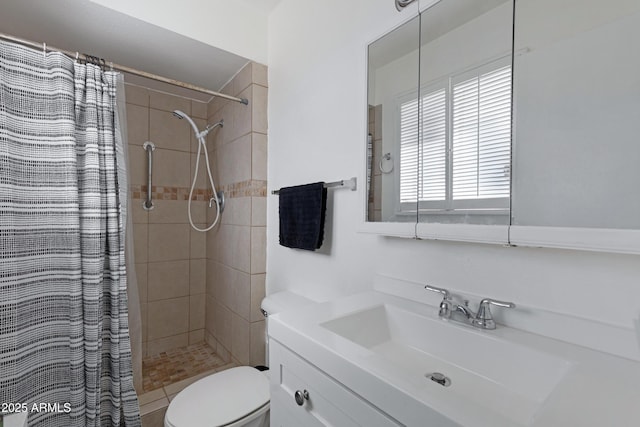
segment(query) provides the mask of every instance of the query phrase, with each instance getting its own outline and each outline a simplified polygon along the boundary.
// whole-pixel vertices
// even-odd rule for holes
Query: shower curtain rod
[[[203,93],[248,105],[248,100],[244,98],[239,98],[217,92],[201,87],[173,79],[168,78],[114,63],[109,62],[109,65],[112,69],[143,77]],[[53,51],[62,53],[72,58],[87,60],[89,55],[73,52],[49,46],[45,43],[39,43],[0,32],[0,39],[14,42],[37,49],[41,49],[45,52]]]

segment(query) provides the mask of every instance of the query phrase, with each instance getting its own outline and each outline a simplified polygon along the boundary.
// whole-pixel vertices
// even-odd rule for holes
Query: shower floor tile
[[[149,392],[206,372],[219,369],[227,364],[206,343],[199,343],[184,347],[170,350],[150,357],[144,358],[142,363],[143,381],[143,387],[145,392]]]

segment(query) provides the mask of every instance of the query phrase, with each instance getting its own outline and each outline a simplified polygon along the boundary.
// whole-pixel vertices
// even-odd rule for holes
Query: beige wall
[[[140,293],[142,325],[143,356],[156,354],[169,349],[204,340],[206,252],[206,240],[204,235],[191,229],[187,216],[187,202],[197,144],[191,128],[186,120],[180,120],[172,115],[172,110],[179,109],[190,115],[200,128],[206,124],[206,103],[169,95],[136,86],[126,85],[127,114],[134,234],[136,270]],[[154,209],[148,212],[142,209],[142,203],[146,193],[146,180],[147,174],[146,155],[141,145],[148,140],[157,145],[154,154],[153,185]],[[205,223],[205,188],[201,185],[197,197],[192,206],[194,220],[201,225]]]
[[[264,319],[258,308],[264,295],[265,267],[267,144],[267,68],[250,62],[224,88],[222,92],[249,99],[249,106],[216,98],[208,104],[131,85],[126,86],[128,129],[136,268],[140,292],[142,324],[143,357],[206,340],[225,360],[254,365],[264,363]],[[171,112],[177,109],[189,114],[200,129],[219,120],[224,120],[224,127],[213,130],[208,136],[207,145],[217,189],[225,191],[226,205],[220,224],[206,234],[192,230],[187,219],[187,198],[194,171],[198,145],[188,122],[174,117]],[[192,210],[196,224],[203,227],[212,221],[215,210],[207,208],[210,192],[205,170],[204,157],[202,153]],[[153,178],[154,209],[148,212],[141,208],[146,194],[146,154],[141,146],[148,140],[155,144]]]
[[[226,360],[232,360],[239,364],[265,364],[264,337],[265,321],[259,309],[260,303],[265,294],[266,244],[267,111],[267,67],[254,63],[250,63],[224,87],[223,92],[250,100],[248,106],[216,98],[208,106],[208,123],[224,119],[224,127],[211,133],[208,142],[208,147],[217,165],[216,178],[227,199],[221,225],[207,234],[206,341]]]

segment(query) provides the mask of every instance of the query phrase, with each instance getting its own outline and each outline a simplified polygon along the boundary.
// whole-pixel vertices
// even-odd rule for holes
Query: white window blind
[[[446,88],[442,87],[423,96],[420,108],[417,97],[400,105],[400,203],[415,203],[418,197],[422,200],[444,200],[446,193],[446,149],[447,145],[446,132]],[[420,144],[419,124],[422,124],[422,144]],[[419,178],[421,185],[418,189]]]
[[[507,204],[510,190],[511,104],[511,66],[499,61],[450,78],[443,83],[422,90],[420,106],[417,97],[399,104],[400,160],[400,204],[420,203],[421,208],[436,209],[476,209],[499,208]]]
[[[482,74],[453,85],[452,116],[452,179],[453,199],[474,199],[508,197],[510,181],[509,175],[511,130],[511,66],[507,66]]]
[[[418,100],[417,98],[400,105],[400,203],[415,203],[416,199],[418,180],[419,157],[418,156],[418,126],[419,122],[418,117]]]
[[[422,97],[422,143],[420,148],[421,152],[421,185],[419,191],[419,200],[428,201],[444,200],[446,196],[446,153],[447,145],[446,112],[446,90],[443,88]]]

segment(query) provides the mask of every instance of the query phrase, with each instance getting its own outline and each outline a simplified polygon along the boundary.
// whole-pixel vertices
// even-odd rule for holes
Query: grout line
[[[168,407],[169,402],[165,392],[163,390],[164,396],[162,398],[145,404],[140,407],[140,413],[141,417],[151,414],[157,411],[162,410]]]
[[[207,294],[205,293],[199,293],[195,294],[190,294],[179,296],[168,298],[149,300],[148,299],[148,303],[157,302],[159,302],[171,300],[184,298],[188,298],[191,296],[197,296]],[[158,338],[156,339],[161,339],[175,336],[184,334],[186,332],[182,332],[177,334],[166,337]]]

